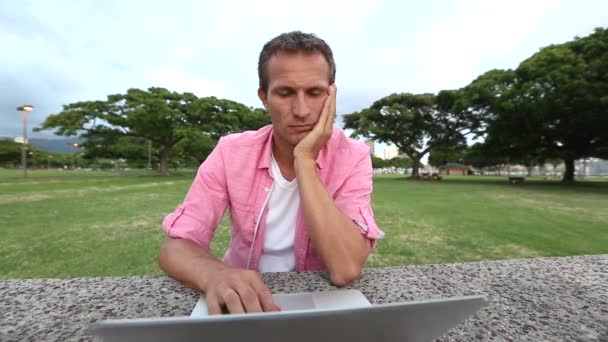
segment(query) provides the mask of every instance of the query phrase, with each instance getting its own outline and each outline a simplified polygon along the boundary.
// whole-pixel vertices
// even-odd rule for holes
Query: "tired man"
[[[255,131],[234,134],[221,138],[216,147],[202,164],[182,204],[162,222],[168,237],[160,249],[159,264],[168,275],[189,286],[205,293],[210,315],[220,313],[223,307],[232,313],[274,311],[279,309],[258,272],[282,272],[326,269],[333,284],[344,287],[356,280],[377,239],[383,236],[374,220],[370,199],[372,188],[372,165],[368,146],[345,136],[343,132],[333,126],[336,115],[335,63],[331,49],[323,40],[311,34],[293,32],[282,34],[268,42],[261,51],[258,65],[259,83],[258,96],[271,117],[272,124]],[[209,252],[209,245],[227,207],[231,218],[231,242],[223,260],[219,260]]]

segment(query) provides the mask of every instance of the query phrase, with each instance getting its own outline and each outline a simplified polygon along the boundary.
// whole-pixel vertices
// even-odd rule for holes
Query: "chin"
[[[302,139],[292,139],[294,140],[290,140],[289,142],[291,146],[295,148]]]

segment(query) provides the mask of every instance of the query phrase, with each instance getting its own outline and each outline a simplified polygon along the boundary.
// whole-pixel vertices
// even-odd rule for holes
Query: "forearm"
[[[188,287],[201,291],[206,292],[207,286],[207,282],[211,273],[225,269],[227,266],[208,251],[188,240],[168,237],[162,244],[158,258],[160,267],[164,270],[167,275],[181,282]]]
[[[347,285],[353,282],[359,276],[362,266],[370,252],[371,248],[369,242],[360,233],[355,225],[336,205],[317,174],[314,160],[296,158],[295,165],[301,203],[309,234],[321,258],[328,269],[332,282],[339,286]]]

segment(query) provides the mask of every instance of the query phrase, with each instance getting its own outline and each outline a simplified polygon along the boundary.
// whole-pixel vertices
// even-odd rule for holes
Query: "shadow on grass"
[[[451,177],[445,177],[440,181],[417,180],[405,175],[394,176],[381,176],[374,179],[375,182],[409,182],[417,184],[428,184],[433,186],[442,184],[458,186],[486,186],[500,188],[516,189],[516,188],[536,191],[552,191],[581,193],[608,194],[608,181],[600,181],[578,180],[572,183],[564,183],[558,180],[528,179],[523,183],[515,184],[510,184],[507,176],[500,177],[494,176],[473,176]]]
[[[48,171],[46,170],[30,170],[27,178],[23,178],[22,174],[20,170],[10,170],[4,169],[0,171],[0,182],[21,183],[25,183],[33,181],[61,181],[90,179],[117,178],[153,178],[170,179],[175,178],[190,179],[194,178],[197,169],[180,169],[176,171],[170,171],[169,176],[165,177],[161,176],[159,172],[155,170],[145,170],[141,169],[125,170],[96,170],[92,171],[74,170],[59,171],[55,170]]]

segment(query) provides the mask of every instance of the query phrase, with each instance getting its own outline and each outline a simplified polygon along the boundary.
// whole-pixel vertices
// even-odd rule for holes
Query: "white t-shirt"
[[[287,181],[282,175],[279,167],[273,155],[272,156],[270,172],[274,180],[274,185],[268,201],[268,211],[266,219],[266,223],[263,253],[259,262],[259,272],[287,272],[295,270],[295,259],[294,248],[295,231],[297,211],[300,203],[297,181],[295,178],[291,181]]]

